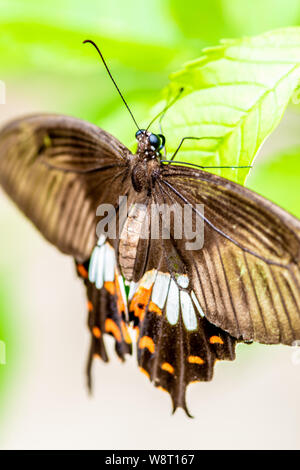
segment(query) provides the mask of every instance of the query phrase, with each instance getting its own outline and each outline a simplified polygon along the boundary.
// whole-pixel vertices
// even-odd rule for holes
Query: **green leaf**
[[[223,37],[239,37],[247,35],[255,35],[273,29],[288,26],[293,26],[299,24],[300,14],[300,4],[299,0],[253,0],[249,1],[241,0],[212,0],[204,2],[197,0],[169,0],[174,19],[182,32],[184,38],[193,39],[196,43],[200,40],[205,41],[207,45],[214,44]]]
[[[220,46],[204,50],[201,58],[187,65],[180,71],[172,75],[170,83],[166,91],[167,102],[178,96],[179,87],[184,87],[184,91],[178,100],[167,112],[163,120],[163,131],[167,139],[168,158],[174,153],[182,137],[189,136],[200,137],[204,140],[186,140],[176,156],[176,160],[196,163],[205,166],[240,166],[251,165],[258,150],[265,139],[277,126],[292,95],[299,83],[300,75],[300,27],[293,27],[269,32],[255,37],[236,40],[223,40]],[[243,184],[250,169],[218,169],[213,172]],[[161,109],[165,103],[161,103],[155,110]]]

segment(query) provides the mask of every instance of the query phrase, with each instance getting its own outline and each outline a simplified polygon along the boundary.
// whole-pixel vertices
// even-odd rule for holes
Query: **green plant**
[[[251,38],[222,41],[220,46],[204,50],[203,56],[187,65],[180,71],[171,75],[171,81],[166,91],[169,101],[175,98],[180,88],[184,87],[184,92],[167,113],[165,132],[168,137],[168,151],[169,157],[175,151],[181,138],[185,136],[202,137],[201,141],[194,140],[186,141],[176,159],[208,166],[242,166],[251,165],[258,150],[266,138],[277,126],[285,110],[294,91],[298,87],[300,76],[300,27],[277,30]],[[243,184],[250,169],[213,169],[214,172]]]

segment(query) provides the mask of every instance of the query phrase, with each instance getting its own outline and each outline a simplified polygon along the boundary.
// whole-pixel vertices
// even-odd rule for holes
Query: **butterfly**
[[[87,294],[88,326],[92,338],[87,368],[88,386],[92,386],[91,372],[95,356],[108,361],[104,340],[105,334],[114,337],[116,354],[123,360],[132,352],[131,326],[136,331],[137,361],[140,369],[154,385],[170,394],[174,411],[180,406],[189,415],[185,397],[187,386],[193,382],[212,380],[215,362],[219,360],[234,360],[237,342],[292,345],[300,336],[300,221],[268,200],[244,187],[199,168],[164,160],[161,153],[165,146],[165,137],[136,127],[137,150],[134,154],[114,137],[97,126],[72,117],[44,114],[15,119],[0,130],[0,182],[5,191],[45,237],[62,252],[73,257],[78,275],[85,285]],[[203,246],[198,249],[187,249],[189,238],[184,230],[179,238],[175,233],[176,220],[183,207],[190,208],[191,226],[203,228]],[[115,237],[96,228],[106,216],[97,214],[97,209],[103,205],[114,208],[110,219],[118,225]],[[126,197],[129,209],[120,222],[118,216],[122,209],[119,196]],[[152,236],[154,217],[161,230],[156,238]],[[163,236],[168,221],[168,236]],[[167,210],[176,208],[170,216]],[[158,215],[152,208],[160,208]]]

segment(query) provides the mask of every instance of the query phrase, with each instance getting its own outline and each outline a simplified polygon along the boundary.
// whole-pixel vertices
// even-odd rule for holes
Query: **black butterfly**
[[[91,369],[93,356],[108,360],[103,339],[104,334],[114,335],[116,353],[122,359],[133,350],[127,326],[132,323],[137,332],[138,365],[155,385],[169,392],[175,409],[182,406],[188,414],[185,399],[186,386],[191,382],[212,380],[215,360],[234,360],[236,341],[291,344],[300,337],[300,221],[277,206],[242,186],[202,170],[163,162],[160,152],[164,146],[164,137],[139,129],[136,135],[138,148],[134,155],[114,137],[92,124],[70,117],[54,115],[37,115],[15,120],[0,131],[0,181],[4,189],[47,239],[65,253],[74,257],[78,273],[86,285],[88,300],[88,325],[92,336],[88,370],[88,382],[91,387]],[[175,238],[174,231],[176,212],[173,216],[169,237],[150,238],[153,214],[150,210],[154,203],[165,209],[170,206],[181,208],[184,204],[191,208],[193,224],[204,223],[204,247],[198,250],[186,250],[187,237]],[[96,236],[96,209],[101,203],[112,204],[118,214],[120,195],[128,197],[130,211],[116,238]],[[161,212],[158,219],[163,228],[166,215]],[[205,213],[199,212],[197,204],[203,204]],[[128,296],[123,278],[130,287]],[[150,236],[141,238],[142,230]]]

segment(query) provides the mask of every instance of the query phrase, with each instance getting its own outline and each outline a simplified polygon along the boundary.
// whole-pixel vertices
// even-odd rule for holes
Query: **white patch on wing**
[[[100,250],[98,246],[96,246],[93,251],[92,254],[89,265],[89,278],[90,282],[94,283],[96,279],[97,273],[98,260],[99,254],[99,250]]]
[[[104,273],[104,282],[113,282],[115,277],[115,253],[113,248],[107,243],[104,246],[105,250]]]
[[[181,275],[179,275],[176,280],[177,280],[178,285],[183,288],[187,288],[189,284],[189,280],[187,275],[183,274]]]
[[[204,317],[204,313],[202,309],[194,292],[193,290],[191,293],[191,296],[196,308],[198,311],[201,317]]]
[[[99,290],[100,289],[103,287],[104,279],[104,263],[105,247],[103,244],[99,249],[97,267],[96,282],[96,286]]]
[[[158,272],[156,277],[155,282],[153,287],[151,300],[161,309],[164,307],[168,293],[170,280],[170,275],[166,273]]]
[[[137,289],[139,284],[133,281],[131,281],[130,284],[128,298],[130,300],[132,299]]]
[[[89,278],[90,282],[95,283],[98,277],[98,268],[100,260],[99,257],[100,253],[104,243],[105,243],[106,238],[102,233],[99,238],[97,244],[93,250],[90,261],[89,266]]]
[[[113,248],[108,242],[104,243],[106,239],[104,235],[101,235],[92,253],[89,266],[89,278],[90,282],[94,283],[98,289],[102,288],[105,282],[113,282],[115,278],[116,261],[115,257],[115,253]],[[123,280],[122,281],[123,290],[124,289]]]
[[[146,289],[151,289],[152,286],[155,281],[157,273],[157,270],[153,269],[152,270],[145,273],[141,280],[139,284],[139,286],[143,287]]]
[[[179,316],[179,290],[174,280],[172,279],[171,278],[168,294],[166,308],[166,312],[167,318],[169,322],[171,325],[175,325],[177,323]]]
[[[146,273],[138,284],[149,290],[153,284],[151,299],[162,311],[166,305],[166,315],[168,322],[172,325],[176,325],[179,319],[180,309],[182,315],[183,321],[186,329],[190,331],[196,330],[198,325],[197,318],[197,314],[199,313],[201,317],[204,317],[204,313],[194,292],[185,290],[189,284],[189,280],[187,275],[183,274],[177,276],[176,281],[172,279],[169,273],[163,273],[159,271],[153,270]],[[134,289],[132,295],[130,292],[130,298],[132,297],[136,289],[136,284],[129,289]]]
[[[187,330],[191,331],[197,329],[197,320],[195,312],[191,298],[188,292],[184,291],[180,291],[180,299],[183,321]]]
[[[139,287],[143,287],[146,289],[152,289],[151,301],[158,306],[162,311],[166,305],[166,315],[168,322],[172,325],[176,325],[179,319],[180,309],[185,327],[189,331],[196,330],[198,325],[197,318],[197,314],[204,318],[204,313],[194,292],[185,290],[189,285],[189,280],[187,275],[183,274],[178,275],[175,282],[171,277],[169,273],[163,273],[153,269],[145,273],[141,280],[137,283],[132,281],[130,284],[128,299],[131,300]],[[89,267],[89,277],[90,281],[95,283],[98,290],[103,287],[104,282],[113,282],[117,273],[121,293],[126,307],[127,301],[123,278],[116,270],[116,262],[114,250],[109,243],[104,243],[105,239],[100,237],[97,245],[93,251]]]
[[[105,235],[101,234],[98,240],[97,245],[98,247],[99,245],[99,247],[103,245],[106,239]]]

